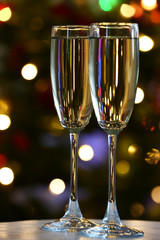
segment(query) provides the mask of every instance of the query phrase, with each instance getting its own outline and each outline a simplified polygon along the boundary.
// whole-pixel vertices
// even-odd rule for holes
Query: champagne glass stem
[[[70,193],[68,209],[67,210],[64,217],[68,217],[68,216],[81,218],[82,216],[82,214],[79,207],[78,200],[77,184],[78,180],[78,169],[77,165],[78,159],[78,145],[79,133],[70,133],[70,137],[71,155],[71,161],[70,178]]]
[[[117,210],[116,197],[116,155],[117,137],[118,133],[116,132],[113,134],[107,134],[108,136],[108,203],[107,208],[103,221],[103,223],[112,223],[121,224],[121,221]]]

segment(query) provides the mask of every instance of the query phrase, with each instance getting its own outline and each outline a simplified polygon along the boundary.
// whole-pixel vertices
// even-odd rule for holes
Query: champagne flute
[[[85,231],[82,233],[91,237],[105,237],[114,238],[143,236],[143,232],[129,227],[122,224],[117,210],[116,199],[116,149],[117,137],[120,131],[125,128],[130,118],[133,108],[138,80],[139,66],[139,34],[138,25],[133,23],[97,23],[91,24],[90,35],[90,81],[92,102],[97,120],[100,126],[106,133],[108,137],[108,168],[109,172],[108,181],[108,203],[106,212],[100,227],[95,227]]]
[[[66,25],[64,26],[53,26],[51,36],[52,37],[51,44],[51,77],[54,102],[61,125],[68,130],[70,137],[71,163],[70,178],[70,194],[68,207],[63,217],[50,223],[47,223],[42,226],[42,230],[53,231],[77,231],[95,226],[95,224],[83,217],[78,203],[77,174],[78,140],[79,134],[86,126],[89,122],[93,108],[90,94],[89,75],[89,26],[77,25]]]

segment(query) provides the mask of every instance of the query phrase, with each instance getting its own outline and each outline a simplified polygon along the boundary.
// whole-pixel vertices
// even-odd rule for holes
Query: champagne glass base
[[[125,225],[117,224],[113,223],[109,223],[107,224],[103,224],[100,226],[94,227],[83,231],[82,234],[87,237],[98,238],[134,238],[139,238],[144,236],[144,232],[142,231],[137,230],[133,228],[129,227]]]
[[[42,226],[42,230],[54,232],[76,232],[88,229],[88,228],[92,228],[96,226],[96,224],[95,223],[84,218],[73,217],[69,218],[70,217],[66,218],[67,217],[56,220],[55,220],[51,222],[47,223]]]

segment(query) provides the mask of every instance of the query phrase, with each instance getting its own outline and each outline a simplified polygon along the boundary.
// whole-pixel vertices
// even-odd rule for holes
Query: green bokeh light
[[[112,7],[115,7],[118,2],[118,0],[99,0],[99,4],[101,9],[104,11],[110,11],[114,8]]]

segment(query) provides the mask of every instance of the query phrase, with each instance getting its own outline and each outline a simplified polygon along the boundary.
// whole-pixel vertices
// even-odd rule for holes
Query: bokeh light
[[[64,192],[65,188],[65,184],[64,181],[58,178],[57,178],[53,180],[52,180],[49,185],[49,189],[52,194],[58,195]]]
[[[151,197],[154,202],[158,204],[160,204],[160,186],[157,186],[153,188],[151,192]]]
[[[8,161],[8,160],[5,154],[0,154],[0,168],[4,167],[7,163]]]
[[[101,9],[104,11],[110,11],[114,8],[112,7],[115,7],[118,2],[117,0],[99,0],[99,4]]]
[[[81,160],[85,161],[89,161],[93,158],[94,154],[93,148],[89,145],[82,145],[79,149],[78,153],[80,158],[81,158]]]
[[[0,114],[0,130],[5,130],[9,128],[11,124],[11,121],[9,116],[4,114]]]
[[[140,51],[145,52],[150,51],[154,46],[154,41],[149,36],[143,35],[144,36],[140,36],[139,41],[139,47]]]
[[[142,216],[144,214],[145,210],[144,206],[140,203],[136,202],[137,203],[133,203],[130,210],[131,214],[134,218],[138,218]]]
[[[136,9],[132,6],[128,4],[122,4],[120,10],[121,15],[126,18],[130,18],[133,17],[136,11]]]
[[[22,77],[26,80],[32,80],[36,77],[38,72],[37,68],[34,64],[30,63],[29,63],[25,65],[24,65],[21,71]]]
[[[150,11],[156,8],[157,6],[157,1],[155,0],[141,0],[141,4],[144,9]]]
[[[1,184],[6,185],[8,185],[12,183],[14,179],[14,174],[12,170],[13,169],[11,169],[7,167],[4,167],[0,169],[0,180]]]
[[[124,160],[119,160],[121,161],[117,162],[116,166],[116,170],[119,175],[126,175],[130,170],[130,165],[128,161]]]
[[[0,21],[5,22],[9,20],[11,18],[12,14],[11,9],[8,7],[4,7],[4,8],[0,10]]]
[[[0,114],[7,114],[10,110],[9,104],[7,103],[8,102],[2,99],[0,99]]]
[[[160,11],[156,10],[153,10],[150,14],[150,18],[151,22],[155,24],[159,24],[160,22]]]
[[[128,147],[128,152],[131,157],[136,158],[140,157],[140,156],[142,152],[142,148],[137,144],[133,144]]]
[[[137,3],[135,2],[131,2],[131,6],[135,9],[135,12],[133,17],[135,18],[139,18],[142,17],[142,16],[144,12],[143,8]]]
[[[63,129],[65,128],[61,125],[59,120],[57,116],[56,116],[52,118],[50,124],[50,128],[51,130],[54,129],[61,131],[65,130]]]
[[[138,87],[136,92],[135,103],[136,104],[138,104],[142,102],[144,98],[144,91],[140,88]]]

